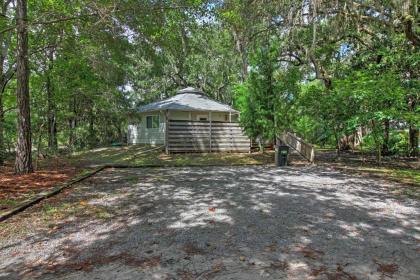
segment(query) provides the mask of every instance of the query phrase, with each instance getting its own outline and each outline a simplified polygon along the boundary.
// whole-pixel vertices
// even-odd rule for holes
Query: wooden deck
[[[168,153],[181,152],[250,152],[250,139],[244,134],[242,129],[238,123],[199,121],[174,121],[172,120],[167,122],[166,150]]]

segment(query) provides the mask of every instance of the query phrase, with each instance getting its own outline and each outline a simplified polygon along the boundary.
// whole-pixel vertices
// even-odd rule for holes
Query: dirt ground
[[[122,169],[108,169],[78,184],[73,188],[34,207],[0,224],[0,279],[40,278],[45,279],[347,279],[417,279],[420,274],[420,201],[397,197],[388,190],[396,184],[365,177],[348,175],[319,166],[277,168],[264,166],[210,167]]]
[[[16,206],[20,203],[42,192],[53,189],[56,185],[70,179],[78,173],[78,167],[70,166],[63,161],[58,159],[51,162],[50,165],[41,167],[34,173],[22,175],[14,175],[14,169],[13,162],[9,162],[5,165],[0,167],[0,212],[8,210]]]
[[[41,193],[53,189],[55,186],[68,180],[76,175],[88,170],[92,170],[106,164],[139,166],[146,165],[172,166],[193,165],[222,165],[253,164],[269,164],[274,161],[274,157],[272,153],[245,153],[175,154],[168,155],[163,152],[157,147],[151,147],[147,145],[131,145],[133,146],[111,147],[99,148],[75,153],[71,155],[53,156],[40,160],[38,164],[34,163],[36,167],[36,172],[25,175],[14,175],[14,162],[11,157],[4,166],[0,166],[0,214],[9,210],[29,199],[36,197]]]
[[[274,164],[274,151],[268,151],[264,153],[246,153],[172,154],[168,155],[154,147],[140,145],[107,147],[77,152],[71,155],[66,155],[47,157],[34,164],[38,168],[35,173],[17,176],[14,173],[14,163],[12,158],[5,165],[0,167],[0,214],[13,208],[25,201],[35,197],[42,193],[50,190],[56,186],[85,171],[94,169],[107,164],[141,166],[146,165],[175,166],[198,165],[202,166],[215,165],[225,165]],[[392,157],[385,157],[379,166],[375,160],[375,156],[358,152],[350,152],[342,153],[341,157],[337,160],[335,151],[326,149],[316,151],[316,164],[329,167],[335,168],[348,173],[357,173],[362,176],[375,176],[413,186],[409,189],[397,190],[401,193],[420,199],[420,161],[414,158]],[[290,164],[294,166],[305,166],[310,163],[292,150],[290,157]]]

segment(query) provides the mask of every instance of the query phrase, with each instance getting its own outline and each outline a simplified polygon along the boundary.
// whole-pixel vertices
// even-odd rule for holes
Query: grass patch
[[[265,153],[202,153],[180,154],[166,154],[161,150],[157,150],[146,153],[144,152],[152,147],[147,146],[135,145],[133,146],[113,147],[97,149],[76,153],[68,158],[68,162],[72,165],[76,165],[83,168],[101,166],[106,164],[123,165],[150,165],[173,166],[200,165],[229,165],[252,164],[271,164],[274,160],[274,156],[273,152]]]
[[[395,169],[387,171],[385,176],[391,178],[389,179],[408,185],[403,188],[395,188],[394,191],[398,194],[405,195],[411,198],[420,199],[420,170],[406,170]]]
[[[420,187],[420,171],[416,170],[406,169],[395,169],[383,167],[366,167],[360,166],[362,167],[355,167],[356,170],[369,173],[380,176],[381,177],[388,178],[401,183],[412,185],[416,185]]]
[[[72,205],[68,203],[64,203],[59,205],[54,205],[46,203],[42,205],[42,210],[44,214],[48,216],[60,214],[68,209],[72,208]]]
[[[6,199],[0,199],[0,209],[5,208],[11,208],[17,205],[18,203],[18,201],[8,198]]]
[[[420,171],[418,170],[392,170],[391,172],[391,176],[392,176],[396,179],[400,180],[403,182],[405,182],[420,186]]]
[[[136,176],[127,176],[129,177],[125,177],[124,180],[128,182],[133,183],[138,181],[138,177]]]
[[[364,175],[371,175],[390,181],[392,181],[406,185],[402,187],[400,185],[391,189],[394,193],[400,195],[404,195],[416,199],[420,199],[420,171],[412,169],[403,169],[382,167],[368,166],[353,166],[340,165],[333,167],[340,170],[347,171]]]
[[[94,217],[98,219],[106,219],[110,218],[114,216],[111,210],[106,207],[94,205],[90,205],[86,200],[76,202],[72,203],[64,203],[57,205],[50,204],[46,203],[42,205],[41,209],[43,214],[44,221],[50,223],[54,220],[60,220],[64,218],[72,216],[85,217]]]
[[[114,215],[106,210],[107,209],[98,208],[100,209],[96,209],[95,213],[95,217],[98,219],[108,219],[113,217]]]
[[[86,169],[82,170],[82,171],[78,173],[76,177],[82,177],[87,175],[93,171],[90,169]]]

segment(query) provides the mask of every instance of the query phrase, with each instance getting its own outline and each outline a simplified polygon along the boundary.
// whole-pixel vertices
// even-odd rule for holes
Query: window
[[[208,115],[206,115],[200,114],[202,115],[197,115],[197,120],[200,121],[207,121],[208,119]]]
[[[149,129],[154,128],[159,128],[159,115],[155,115],[151,116],[147,116],[146,119],[147,128]]]

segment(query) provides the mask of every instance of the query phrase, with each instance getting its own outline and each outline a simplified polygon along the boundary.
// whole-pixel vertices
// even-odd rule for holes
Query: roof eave
[[[183,109],[162,108],[160,109],[158,109],[138,110],[139,113],[148,113],[153,112],[166,111],[166,110],[170,111],[174,111],[193,112],[208,112],[225,113],[238,113],[240,112],[234,109],[228,110],[215,110],[197,109],[193,109],[189,110]]]

